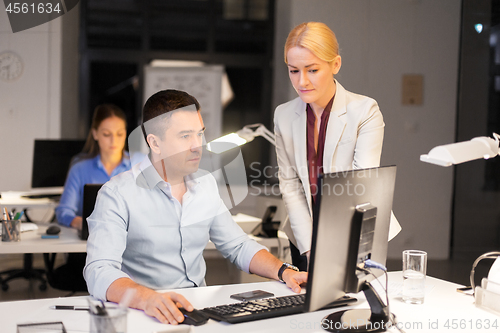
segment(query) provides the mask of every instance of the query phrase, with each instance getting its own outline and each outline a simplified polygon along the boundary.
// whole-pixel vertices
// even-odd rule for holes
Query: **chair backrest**
[[[80,238],[87,241],[89,234],[87,219],[93,212],[97,196],[98,193],[103,184],[84,184],[83,200],[82,223],[82,229],[80,233]]]

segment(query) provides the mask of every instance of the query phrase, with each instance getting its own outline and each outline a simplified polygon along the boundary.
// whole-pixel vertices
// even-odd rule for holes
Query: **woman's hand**
[[[80,216],[76,216],[72,221],[70,225],[73,228],[80,230],[82,229],[82,217]]]

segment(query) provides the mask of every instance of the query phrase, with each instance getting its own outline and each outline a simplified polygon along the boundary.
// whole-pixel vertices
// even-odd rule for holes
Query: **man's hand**
[[[130,307],[142,310],[148,315],[157,319],[162,323],[175,325],[183,321],[184,317],[178,308],[183,307],[188,311],[192,311],[193,307],[189,301],[183,296],[174,292],[159,293],[153,290],[138,284],[128,278],[121,278],[114,281],[108,288],[106,295],[108,301],[119,303],[128,289],[134,289],[135,293],[130,303]]]
[[[250,272],[261,276],[270,278],[278,280],[278,272],[283,264],[283,262],[279,260],[271,254],[266,250],[260,250],[255,254],[250,263]],[[297,272],[291,269],[285,269],[282,275],[283,281],[285,281],[287,286],[295,292],[299,293],[301,290],[300,285],[307,282],[308,275],[307,272]]]
[[[183,314],[179,311],[178,306],[179,305],[183,307],[188,311],[192,311],[193,307],[184,296],[173,292],[160,293],[154,292],[146,301],[144,307],[144,312],[148,315],[157,319],[163,323],[176,325],[184,320]]]
[[[301,291],[301,285],[306,283],[308,278],[308,273],[306,272],[298,272],[292,269],[285,269],[283,273],[282,274],[283,281],[285,281],[286,285],[296,293],[300,293]]]

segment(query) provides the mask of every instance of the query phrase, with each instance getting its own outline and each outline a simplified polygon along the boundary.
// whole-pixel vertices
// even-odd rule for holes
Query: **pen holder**
[[[127,313],[128,309],[117,307],[106,307],[106,314],[97,314],[90,312],[90,333],[127,333]]]
[[[2,228],[2,241],[20,241],[21,225],[21,221],[19,220],[1,220]]]

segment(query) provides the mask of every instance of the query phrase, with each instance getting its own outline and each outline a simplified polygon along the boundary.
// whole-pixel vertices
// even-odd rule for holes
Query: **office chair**
[[[8,282],[14,279],[21,278],[28,280],[32,280],[32,279],[40,281],[39,290],[44,292],[47,288],[47,282],[44,277],[45,271],[44,269],[39,269],[33,268],[33,253],[25,253],[23,256],[23,269],[11,269],[0,272],[0,279],[1,289],[4,291],[8,291],[9,287]],[[24,215],[27,222],[32,222],[29,217],[26,209],[24,209]],[[6,275],[6,278],[2,278],[1,275]]]
[[[3,291],[7,291],[9,288],[8,282],[14,279],[19,278],[23,278],[29,280],[34,279],[40,281],[39,290],[44,292],[47,288],[47,282],[44,277],[45,271],[44,269],[39,269],[33,268],[33,253],[25,253],[23,259],[24,263],[22,269],[12,269],[0,272],[0,276],[3,275],[7,275],[6,279],[0,277],[1,287]]]
[[[44,257],[47,280],[50,286],[55,289],[71,292],[70,295],[76,292],[88,292],[86,283],[83,277],[83,269],[85,265],[86,257],[86,253],[69,253],[67,258],[66,263],[54,269],[54,264],[57,253],[49,254],[45,252]]]

